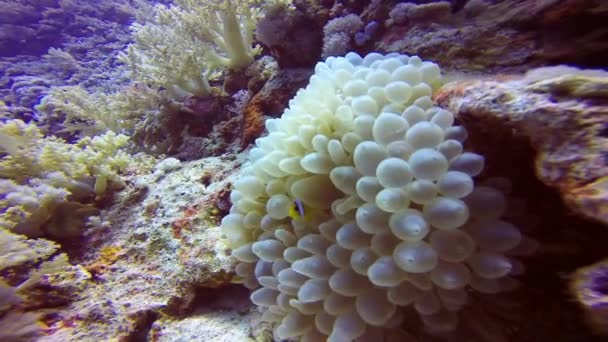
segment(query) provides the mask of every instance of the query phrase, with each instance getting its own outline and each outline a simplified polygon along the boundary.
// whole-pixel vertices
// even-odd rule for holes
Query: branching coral
[[[253,32],[259,16],[258,6],[263,2],[259,0],[232,0],[224,1],[220,0],[210,1],[188,0],[178,0],[177,2],[185,11],[183,18],[185,24],[189,29],[196,28],[192,33],[203,41],[212,42],[209,53],[209,61],[212,66],[223,66],[233,70],[241,69],[247,66],[253,61],[253,57],[259,52],[259,47],[253,47]]]
[[[132,27],[135,43],[129,46],[128,51],[119,58],[129,66],[133,79],[165,88],[177,99],[189,94],[204,96],[210,94],[209,79],[213,73],[225,68],[236,70],[248,66],[259,51],[259,47],[253,47],[253,32],[258,16],[257,6],[261,1],[248,0],[207,1],[179,0],[176,6],[156,5],[154,18],[143,24],[134,23]]]
[[[91,93],[79,86],[52,87],[48,95],[41,100],[40,104],[36,106],[36,110],[46,115],[45,120],[50,121],[57,119],[62,120],[62,132],[72,133],[79,133],[85,136],[93,136],[109,130],[118,133],[131,133],[137,124],[147,116],[157,112],[161,109],[162,98],[158,91],[142,84],[136,84],[125,87],[120,91],[112,94],[98,93]]]
[[[0,187],[2,215],[0,215],[0,227],[18,232],[31,237],[43,235],[42,226],[50,222],[55,211],[60,209],[65,210],[67,204],[71,209],[66,211],[72,217],[91,213],[90,207],[79,202],[95,195],[103,195],[110,186],[122,182],[117,173],[130,163],[130,156],[121,149],[129,141],[126,136],[108,132],[103,135],[92,138],[84,138],[72,145],[53,137],[44,137],[34,123],[27,124],[20,120],[13,120],[0,125],[0,150],[5,154],[0,161]],[[78,227],[70,229],[66,226],[64,233],[78,231]]]
[[[38,182],[31,182],[27,185],[20,185],[10,180],[2,179],[0,182],[0,193],[4,197],[0,202],[0,207],[5,209],[0,218],[0,227],[33,236],[41,235],[40,228],[48,221],[59,204],[67,201],[69,192],[63,189],[44,184],[35,184]],[[30,227],[36,227],[34,230]]]
[[[70,266],[66,254],[60,254],[53,257],[57,252],[59,246],[51,241],[40,239],[27,239],[23,236],[14,234],[4,228],[0,228],[0,270],[2,274],[0,278],[0,339],[14,341],[28,340],[41,333],[41,326],[38,321],[41,315],[22,311],[15,307],[28,299],[28,292],[43,279],[43,276],[62,272],[66,266]],[[24,267],[26,272],[23,280],[10,279],[10,275],[14,276],[16,272],[5,272],[14,267]]]

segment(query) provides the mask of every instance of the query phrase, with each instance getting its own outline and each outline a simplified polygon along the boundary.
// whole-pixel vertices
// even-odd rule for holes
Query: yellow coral
[[[161,96],[157,91],[147,86],[136,84],[123,88],[118,92],[110,94],[98,93],[90,93],[80,86],[72,86],[52,87],[48,95],[41,100],[40,104],[36,106],[36,110],[50,117],[63,117],[63,130],[67,132],[78,132],[86,136],[92,136],[110,130],[119,133],[130,132],[146,115],[158,111],[161,106]]]
[[[59,246],[54,242],[43,239],[28,239],[24,236],[15,234],[8,230],[0,228],[0,340],[7,341],[19,341],[30,340],[39,333],[42,326],[40,313],[22,312],[18,304],[31,296],[30,292],[45,276],[52,277],[65,273],[66,268],[69,264],[67,255],[62,253],[56,254]],[[10,277],[15,274],[19,280],[24,275],[26,279],[16,286],[15,279]],[[6,272],[10,268],[14,268],[12,272]]]
[[[114,263],[119,258],[121,251],[122,253],[122,248],[118,246],[106,246],[101,249],[100,255],[98,261],[108,265]]]
[[[111,131],[93,138],[85,137],[73,145],[54,137],[44,137],[34,123],[27,124],[20,120],[12,120],[0,125],[0,147],[7,154],[0,159],[0,186],[0,207],[2,211],[0,218],[0,227],[12,230],[32,237],[42,235],[42,227],[47,224],[53,231],[54,235],[62,235],[57,230],[57,221],[52,218],[60,209],[68,216],[72,214],[73,218],[65,217],[59,222],[69,222],[70,226],[63,229],[71,235],[79,229],[74,225],[82,225],[83,218],[93,213],[87,206],[78,202],[93,195],[102,196],[110,183],[122,183],[117,173],[129,165],[131,157],[121,149],[128,143],[128,137]],[[75,210],[65,210],[66,206]]]

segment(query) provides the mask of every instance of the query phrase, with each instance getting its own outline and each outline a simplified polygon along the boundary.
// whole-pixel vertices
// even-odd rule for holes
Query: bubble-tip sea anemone
[[[509,253],[526,247],[527,240],[516,227],[500,219],[506,208],[505,195],[490,186],[474,186],[473,178],[483,170],[484,157],[462,150],[467,130],[454,124],[454,114],[433,105],[430,95],[440,82],[440,67],[415,56],[371,53],[363,58],[353,52],[344,57],[332,58],[317,64],[309,85],[296,94],[280,119],[267,120],[268,135],[257,140],[241,178],[235,184],[231,196],[233,207],[222,223],[228,244],[238,262],[236,272],[246,286],[255,290],[250,297],[263,313],[262,319],[274,323],[276,339],[347,341],[365,338],[397,326],[402,318],[401,308],[412,306],[428,330],[441,332],[453,329],[458,325],[457,311],[467,303],[467,288],[486,293],[496,293],[511,287],[515,261]]]

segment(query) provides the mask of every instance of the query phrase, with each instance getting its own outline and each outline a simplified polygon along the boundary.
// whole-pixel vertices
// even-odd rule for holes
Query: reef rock
[[[375,49],[379,51],[417,54],[440,65],[445,70],[488,72],[522,71],[534,66],[559,63],[564,63],[591,66],[602,66],[608,54],[606,39],[607,30],[604,23],[608,16],[608,2],[597,0],[500,1],[473,0],[449,2],[444,1],[421,4],[401,3],[390,10],[390,18],[385,22],[387,27]]]
[[[180,331],[188,336],[189,322],[209,322],[203,333],[209,335],[209,341],[222,341],[215,338],[230,330],[233,337],[243,337],[251,334],[248,322],[257,315],[248,302],[247,291],[241,286],[231,285],[233,265],[221,240],[219,220],[230,205],[226,203],[232,178],[240,163],[239,156],[206,158],[193,162],[180,162],[172,157],[160,163],[149,173],[133,170],[128,177],[126,190],[118,194],[114,205],[102,213],[87,233],[86,250],[73,252],[72,262],[83,265],[92,280],[75,292],[70,303],[47,321],[46,336],[41,337],[39,341],[102,340],[141,340],[153,335],[157,341],[172,341],[169,331]],[[195,339],[203,338],[197,333]]]
[[[483,154],[495,160],[487,163],[497,168],[508,169],[505,174],[516,175],[522,166],[517,161],[525,151],[522,146],[529,145],[534,151],[534,164],[537,178],[545,184],[557,190],[569,208],[580,215],[608,224],[608,111],[608,73],[602,71],[584,70],[568,67],[559,66],[532,70],[524,76],[498,76],[482,79],[456,81],[445,85],[437,95],[438,105],[450,108],[469,131],[473,141]]]
[[[570,291],[584,311],[586,320],[589,326],[593,329],[595,333],[608,336],[608,259],[580,269],[573,275],[570,285]]]

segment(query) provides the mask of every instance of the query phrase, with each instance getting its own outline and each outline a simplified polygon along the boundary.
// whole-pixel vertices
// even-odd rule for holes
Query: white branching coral
[[[42,98],[40,102],[34,109],[45,114],[50,119],[58,118],[62,119],[62,132],[78,133],[82,136],[94,136],[110,130],[116,133],[128,134],[133,132],[137,124],[144,120],[148,116],[153,115],[161,110],[162,96],[157,90],[145,85],[135,83],[114,93],[108,94],[100,92],[91,93],[80,86],[67,86],[51,87],[48,94]]]
[[[188,0],[179,0],[172,6],[159,5],[155,7],[154,17],[143,24],[135,23],[132,27],[135,43],[129,46],[128,51],[119,58],[129,66],[133,79],[165,88],[176,97],[192,94],[202,96],[210,94],[209,78],[215,72],[224,68],[236,70],[248,66],[259,51],[259,47],[253,45],[253,31],[259,15],[256,7],[262,1],[248,0],[210,1]]]
[[[250,162],[231,192],[232,210],[221,222],[228,244],[238,262],[236,272],[253,292],[250,299],[263,311],[263,319],[275,324],[275,335],[278,340],[328,341],[377,340],[378,334],[394,334],[406,308],[415,310],[428,330],[444,332],[457,327],[459,309],[466,305],[469,289],[493,294],[513,287],[512,274],[522,271],[520,265],[510,254],[525,251],[530,242],[516,227],[500,219],[506,208],[504,195],[490,186],[474,186],[473,178],[483,170],[484,157],[462,150],[466,132],[462,126],[454,126],[454,114],[433,105],[430,97],[433,89],[441,81],[438,65],[413,56],[371,53],[363,58],[352,52],[345,56],[318,63],[309,85],[293,98],[281,118],[267,121],[268,136],[258,139],[250,154]]]

